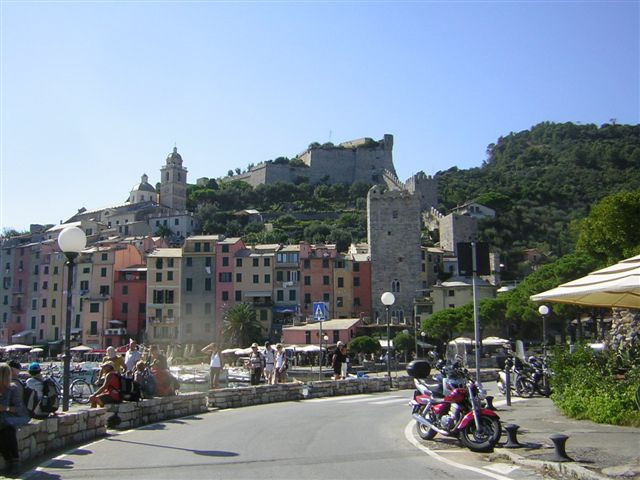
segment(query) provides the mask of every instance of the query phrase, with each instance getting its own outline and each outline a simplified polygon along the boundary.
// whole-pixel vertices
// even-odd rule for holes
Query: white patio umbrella
[[[33,347],[30,351],[30,353],[40,353],[44,351],[42,348],[38,347],[34,348]]]
[[[71,348],[70,347],[70,351],[77,352],[88,352],[94,350],[92,349],[94,348],[83,345],[78,345],[78,346]]]
[[[221,351],[222,355],[235,354],[237,350],[240,350],[237,348],[228,348]]]
[[[320,347],[316,345],[308,345],[296,350],[298,351],[306,353],[316,353],[320,351]]]
[[[4,347],[4,349],[9,351],[12,350],[31,350],[32,346],[20,344],[15,344]]]
[[[618,307],[640,309],[640,255],[622,261],[614,265],[593,272],[583,277],[561,285],[553,289],[529,297],[534,302],[551,302],[601,307]]]

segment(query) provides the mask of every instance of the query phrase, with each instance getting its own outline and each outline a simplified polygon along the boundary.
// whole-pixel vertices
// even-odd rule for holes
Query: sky
[[[431,175],[455,166],[462,169],[482,166],[488,145],[503,135],[527,129],[543,121],[593,123],[640,123],[640,1],[472,1],[223,1],[0,1],[0,232],[7,228],[27,229],[31,223],[56,224],[71,217],[81,207],[91,209],[123,203],[144,172],[155,186],[166,157],[176,145],[189,172],[188,181],[225,176],[227,171],[281,156],[293,157],[313,142],[340,142],[363,137],[381,139],[386,132],[394,135],[393,158],[398,175],[403,181],[419,170]]]

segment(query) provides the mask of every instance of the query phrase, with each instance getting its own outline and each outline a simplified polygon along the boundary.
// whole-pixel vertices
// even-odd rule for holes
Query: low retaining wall
[[[260,385],[256,386],[210,390],[208,394],[209,406],[216,408],[234,408],[269,403],[289,401],[296,401],[306,399],[342,395],[348,395],[386,391],[390,389],[389,380],[385,377],[371,377],[337,381],[333,380],[309,382],[305,384],[301,383],[292,383],[272,385]]]
[[[17,436],[20,458],[22,462],[41,456],[46,452],[51,452],[72,445],[86,442],[106,435],[106,422],[105,409],[99,408],[62,414],[43,420],[31,420],[29,424],[21,427],[17,430]],[[5,468],[4,459],[0,458],[0,468]]]
[[[190,392],[172,396],[152,398],[143,400],[139,402],[126,402],[106,406],[106,425],[110,428],[124,430],[168,419],[186,416],[201,413],[208,411],[206,395],[201,392]]]

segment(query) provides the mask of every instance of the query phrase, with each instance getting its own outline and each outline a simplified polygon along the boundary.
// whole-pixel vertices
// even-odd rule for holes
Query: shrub
[[[595,352],[585,346],[579,346],[573,354],[560,348],[553,352],[550,363],[554,375],[551,381],[553,391],[552,400],[563,413],[573,418],[590,420],[595,422],[617,425],[640,426],[640,413],[635,402],[635,392],[640,384],[640,365],[629,360],[625,360],[613,352]],[[622,370],[625,375],[619,375]]]

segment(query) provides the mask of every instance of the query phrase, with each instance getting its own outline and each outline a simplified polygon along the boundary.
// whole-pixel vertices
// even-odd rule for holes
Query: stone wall
[[[332,396],[380,392],[390,390],[389,381],[384,377],[374,377],[337,381],[333,380],[310,382],[305,384],[301,383],[293,383],[273,385],[263,385],[247,387],[218,389],[209,391],[208,395],[210,407],[221,408],[234,408],[269,403],[300,400]],[[408,382],[403,382],[401,388],[411,388],[403,385]]]
[[[45,452],[49,453],[72,445],[86,442],[106,435],[106,422],[105,409],[99,408],[62,414],[43,420],[33,420],[28,424],[18,429],[17,436],[21,462],[42,456]],[[4,461],[0,456],[0,468],[5,468]]]
[[[607,332],[606,341],[609,347],[615,351],[628,351],[633,348],[640,352],[640,312],[637,310],[613,309],[613,315],[611,329]]]
[[[160,397],[143,400],[139,402],[127,402],[106,406],[106,425],[113,429],[124,430],[168,419],[186,416],[208,411],[206,395],[200,392],[189,392],[174,396]]]

